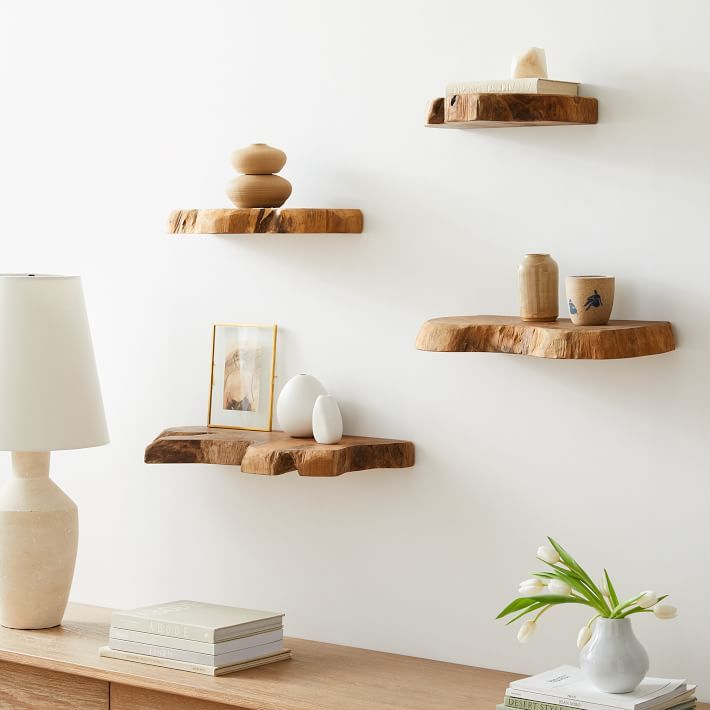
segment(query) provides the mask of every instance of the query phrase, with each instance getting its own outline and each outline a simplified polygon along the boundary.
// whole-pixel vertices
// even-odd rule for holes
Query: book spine
[[[101,647],[98,654],[103,657],[113,658],[141,663],[146,665],[150,665],[170,668],[192,672],[207,675],[216,675],[216,668],[199,664],[187,663],[170,659],[126,652],[111,649],[108,647]]]
[[[283,640],[283,627],[269,631],[251,634],[219,643],[209,643],[174,637],[163,636],[111,626],[109,633],[110,639],[162,646],[211,655],[217,655],[257,645]]]
[[[161,622],[145,618],[135,617],[118,613],[114,613],[111,624],[115,627],[135,631],[210,643],[215,643],[214,630],[190,625]]]
[[[504,703],[504,707],[513,708],[517,710],[569,710],[569,707],[579,707],[577,706],[567,706],[559,704],[545,702],[525,699],[506,695]]]
[[[525,700],[540,703],[547,705],[557,705],[566,710],[570,708],[574,708],[578,710],[633,710],[633,707],[625,704],[613,705],[600,704],[581,700],[574,698],[561,697],[532,691],[527,691],[515,688],[506,692],[505,701],[512,697],[521,700]]]
[[[457,94],[468,93],[536,93],[538,89],[538,80],[535,78],[528,78],[524,79],[496,80],[485,81],[457,82],[448,84],[446,88],[446,95],[449,96]]]

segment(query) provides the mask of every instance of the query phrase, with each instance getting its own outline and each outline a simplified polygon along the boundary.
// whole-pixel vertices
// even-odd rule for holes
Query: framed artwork
[[[273,402],[275,357],[277,329],[275,325],[227,324],[214,324],[212,334],[212,350],[208,426],[263,431],[271,431]]]

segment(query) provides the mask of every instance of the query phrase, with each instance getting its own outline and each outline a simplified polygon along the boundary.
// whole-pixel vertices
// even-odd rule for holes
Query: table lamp
[[[31,274],[0,275],[0,450],[11,451],[13,475],[10,481],[0,492],[0,625],[29,630],[60,625],[66,607],[73,577],[78,541],[78,507],[49,477],[50,451],[94,447],[109,442],[80,277]]]

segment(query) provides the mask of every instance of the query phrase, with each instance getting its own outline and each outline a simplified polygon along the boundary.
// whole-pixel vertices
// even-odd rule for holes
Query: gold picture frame
[[[271,431],[272,427],[277,331],[277,324],[215,323],[212,327],[211,363],[208,408],[208,427],[259,431]]]

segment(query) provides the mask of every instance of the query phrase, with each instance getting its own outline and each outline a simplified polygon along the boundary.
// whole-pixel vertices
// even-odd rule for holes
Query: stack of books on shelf
[[[179,601],[126,611],[113,612],[108,645],[98,650],[101,656],[217,676],[290,658],[291,652],[283,647],[283,614],[202,603],[193,601]]]
[[[561,666],[545,673],[512,682],[506,691],[504,702],[496,706],[498,710],[568,710],[572,708],[579,710],[694,710],[696,703],[696,685],[688,685],[685,680],[646,677],[634,691],[627,693],[607,693],[596,689],[578,667]]]

